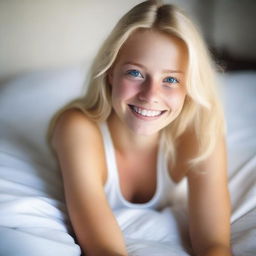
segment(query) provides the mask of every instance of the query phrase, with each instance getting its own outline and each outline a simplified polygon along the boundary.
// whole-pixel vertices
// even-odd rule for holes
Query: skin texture
[[[156,164],[157,144],[159,137],[159,131],[174,120],[181,111],[186,95],[185,85],[187,62],[187,54],[185,46],[179,39],[153,30],[138,30],[125,43],[121,49],[114,64],[108,72],[108,82],[111,87],[113,111],[107,121],[111,134],[115,150],[120,181],[121,190],[126,200],[133,202],[147,202],[154,193],[156,186]],[[123,235],[104,194],[104,187],[107,177],[106,163],[102,138],[97,124],[78,110],[71,109],[63,113],[56,124],[53,136],[52,144],[57,154],[62,172],[67,205],[72,224],[81,247],[89,256],[106,255],[127,255]],[[230,235],[229,224],[230,213],[229,196],[227,188],[226,155],[225,138],[219,138],[212,155],[197,167],[199,171],[205,171],[205,175],[192,170],[188,171],[187,160],[194,156],[197,149],[197,141],[194,133],[188,129],[180,139],[177,151],[177,165],[169,169],[171,179],[177,182],[186,175],[188,179],[189,191],[189,230],[195,255],[214,256],[230,255],[229,244]],[[159,117],[144,117],[136,113],[131,109],[130,105],[146,110],[164,111]]]
[[[185,74],[187,62],[186,48],[183,42],[177,38],[168,36],[158,32],[154,32],[150,30],[139,30],[134,33],[126,42],[119,53],[116,63],[109,73],[109,82],[112,88],[112,103],[114,112],[110,122],[115,122],[115,127],[120,120],[124,125],[130,129],[133,138],[137,135],[148,136],[153,135],[173,121],[178,115],[182,108],[186,93],[185,88]],[[131,111],[129,104],[143,109],[157,111],[166,111],[158,118],[140,118]]]

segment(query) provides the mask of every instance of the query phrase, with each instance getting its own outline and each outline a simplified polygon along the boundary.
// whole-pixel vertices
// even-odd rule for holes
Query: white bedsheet
[[[68,101],[81,93],[84,76],[83,69],[75,67],[63,70],[47,71],[24,75],[0,85],[0,233],[0,256],[28,256],[32,255],[41,256],[77,256],[81,254],[80,249],[76,242],[68,220],[63,194],[61,176],[56,163],[48,151],[45,141],[45,134],[48,123],[53,113]],[[242,72],[219,76],[223,84],[223,97],[228,127],[229,181],[232,203],[232,248],[235,256],[251,256],[256,255],[256,141],[255,137],[256,125],[256,72]],[[114,212],[124,234],[129,255],[135,256],[174,255],[190,255],[190,247],[187,230],[187,215],[182,204],[177,204],[162,211],[121,209]]]

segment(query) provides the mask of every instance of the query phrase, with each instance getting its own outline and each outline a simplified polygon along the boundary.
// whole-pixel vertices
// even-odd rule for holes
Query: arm
[[[197,170],[205,171],[205,174],[200,174],[194,170],[188,171],[189,197],[189,226],[193,249],[197,256],[227,256],[231,255],[230,244],[230,198],[227,183],[227,158],[225,142],[224,138],[219,138],[214,150],[210,157],[198,166]]]
[[[127,255],[124,241],[122,233],[109,205],[105,196],[103,182],[103,172],[106,167],[101,135],[96,124],[88,119],[83,113],[77,110],[68,110],[62,114],[58,121],[54,130],[52,142],[53,147],[57,154],[63,178],[66,202],[72,225],[82,250],[89,256],[116,256]]]

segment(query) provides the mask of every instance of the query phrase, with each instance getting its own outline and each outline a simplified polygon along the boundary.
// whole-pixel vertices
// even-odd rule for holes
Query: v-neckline
[[[113,169],[116,177],[118,188],[119,197],[124,204],[128,206],[133,206],[140,207],[140,206],[144,207],[148,207],[153,204],[157,199],[160,192],[160,188],[161,184],[160,183],[160,175],[159,170],[160,172],[161,154],[161,145],[158,145],[157,155],[156,168],[156,186],[155,191],[152,197],[147,202],[143,203],[134,203],[129,201],[123,196],[121,188],[120,177],[117,164],[117,159],[113,143],[110,130],[109,129],[107,122],[105,124],[108,135],[111,148],[110,152],[113,164]]]

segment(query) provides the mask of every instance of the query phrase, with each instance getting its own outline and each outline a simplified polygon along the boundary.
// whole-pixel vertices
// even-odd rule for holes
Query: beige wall
[[[91,59],[101,42],[111,29],[120,16],[133,5],[141,1],[135,0],[123,1],[121,6],[118,0],[104,1],[82,0],[1,0],[0,5],[0,76],[10,75],[19,72],[51,67],[81,63]]]
[[[0,78],[11,76],[17,73],[47,68],[77,64],[91,61],[102,41],[113,27],[119,18],[134,5],[143,1],[139,0],[34,0],[0,0]],[[189,10],[192,6],[192,2],[197,0],[176,0],[183,6]]]
[[[18,73],[22,72],[86,63],[90,63],[92,59],[103,40],[110,31],[121,16],[134,5],[143,0],[0,0],[0,80]],[[167,0],[164,2],[174,2],[187,11],[198,23],[202,24],[202,29],[207,40],[230,49],[233,53],[242,54],[251,57],[256,58],[255,46],[256,42],[255,26],[256,0],[233,1],[229,0],[213,0],[209,1],[201,0]]]

